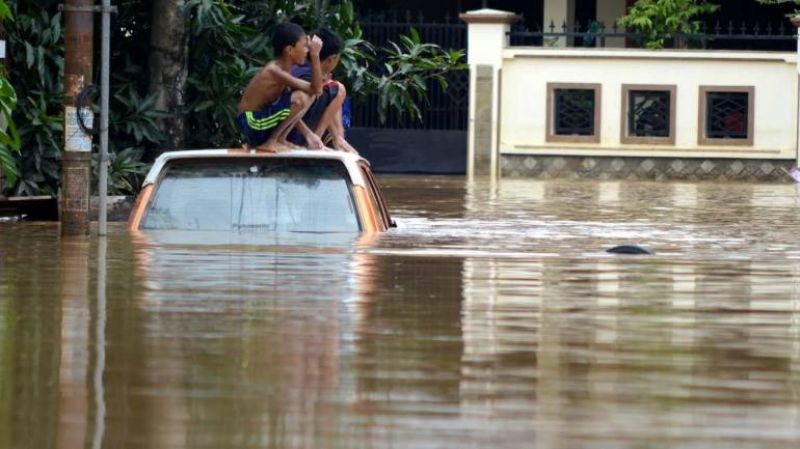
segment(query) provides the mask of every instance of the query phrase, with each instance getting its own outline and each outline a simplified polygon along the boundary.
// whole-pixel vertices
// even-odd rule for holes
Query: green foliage
[[[108,192],[113,195],[126,194],[134,194],[140,190],[142,182],[147,173],[148,168],[148,164],[142,162],[142,150],[135,148],[127,148],[110,154],[110,162],[108,168]],[[99,157],[94,157],[92,161],[93,177],[92,185],[97,185],[97,180],[99,172]]]
[[[16,19],[5,24],[8,37],[8,54],[12,62],[9,78],[17,93],[18,104],[13,117],[19,133],[21,151],[15,155],[19,176],[16,186],[10,185],[16,195],[56,194],[58,187],[60,172],[60,150],[63,138],[62,98],[63,88],[63,40],[61,22],[63,17],[58,13],[56,2],[31,2],[8,0],[8,4]]]
[[[4,175],[8,183],[15,185],[18,173],[14,156],[19,153],[20,145],[20,139],[12,115],[17,103],[17,98],[15,90],[7,78],[5,70],[0,70],[0,169]],[[10,9],[4,0],[0,0],[0,21],[14,20]]]
[[[5,0],[0,0],[0,20],[13,20],[13,15],[8,5]]]
[[[17,95],[10,83],[6,78],[5,73],[0,73],[0,166],[7,182],[12,185],[16,184],[18,175],[16,162],[13,157],[19,153],[20,142],[17,128],[11,115],[17,105]]]
[[[412,118],[421,120],[421,113],[417,102],[427,103],[427,86],[426,79],[433,78],[446,90],[447,82],[444,75],[451,70],[461,70],[466,66],[460,62],[463,56],[463,50],[442,50],[437,45],[422,43],[417,31],[411,27],[410,36],[400,35],[399,44],[391,42],[388,48],[380,49],[377,60],[382,62],[382,69],[367,70],[364,66],[357,75],[352,77],[354,86],[352,90],[358,93],[357,98],[374,92],[378,94],[379,115],[381,122],[385,122],[387,111],[391,108],[408,114]]]
[[[18,195],[56,195],[60,184],[60,158],[63,147],[63,79],[64,53],[62,17],[57,8],[59,2],[44,0],[36,2],[8,0],[8,4],[16,16],[16,21],[6,24],[10,58],[13,63],[9,74],[18,96],[18,104],[14,116],[20,136],[21,150],[15,157],[19,172],[19,179],[12,192]],[[147,97],[147,68],[137,61],[147,61],[151,1],[125,0],[118,2],[119,14],[115,15],[112,30],[112,70],[109,133],[109,149],[111,160],[109,194],[135,193],[145,171],[134,164],[112,162],[118,160],[127,161],[132,157],[140,157],[148,149],[163,141],[163,134],[155,120],[166,113],[154,109],[154,99]],[[96,123],[100,112],[95,108]],[[94,76],[99,80],[99,72]]]
[[[118,106],[110,111],[109,122],[110,134],[120,137],[116,140],[116,148],[122,143],[126,143],[134,145],[141,149],[144,143],[157,143],[164,140],[164,135],[159,126],[157,120],[168,115],[166,112],[154,109],[155,95],[142,97],[136,89],[118,89],[114,94],[114,104]]]
[[[14,185],[16,182],[18,174],[15,161],[14,156],[19,153],[20,143],[20,139],[14,122],[12,118],[12,113],[16,106],[17,101],[16,94],[10,83],[6,78],[5,73],[0,73],[0,166],[6,179],[9,184]]]
[[[109,178],[108,193],[114,195],[137,193],[149,166],[143,162],[144,155],[164,141],[164,133],[159,124],[159,119],[168,116],[169,112],[156,109],[154,96],[148,94],[149,83],[147,63],[150,52],[150,26],[152,14],[152,0],[121,0],[113,2],[118,6],[118,13],[113,16],[111,33],[111,72],[109,110]],[[98,176],[97,156],[93,164],[94,176]],[[95,116],[99,118],[99,111],[95,109]],[[95,82],[99,82],[98,72]]]
[[[620,24],[645,35],[645,48],[655,49],[664,48],[666,42],[677,34],[689,35],[698,32],[701,21],[696,20],[698,16],[716,11],[719,5],[709,3],[703,0],[639,0],[630,8],[627,14],[620,19]]]

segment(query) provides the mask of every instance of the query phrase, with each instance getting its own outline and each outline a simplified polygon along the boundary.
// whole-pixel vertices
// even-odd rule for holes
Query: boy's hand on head
[[[319,55],[323,45],[322,39],[318,36],[314,35],[308,37],[309,41],[309,54],[318,56]]]

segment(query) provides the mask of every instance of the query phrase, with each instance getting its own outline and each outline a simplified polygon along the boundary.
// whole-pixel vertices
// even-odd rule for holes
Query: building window
[[[548,83],[547,109],[547,132],[546,141],[551,142],[577,142],[596,143],[600,141],[600,118],[601,88],[600,84]]]
[[[703,145],[753,145],[754,90],[753,86],[728,86],[724,87],[712,86],[700,86],[700,107],[698,144]]]
[[[657,85],[622,85],[622,123],[621,142],[633,144],[675,144],[675,109],[676,87],[671,85],[667,86]]]

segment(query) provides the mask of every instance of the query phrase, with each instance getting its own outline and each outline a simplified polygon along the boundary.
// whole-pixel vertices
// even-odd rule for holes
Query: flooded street
[[[0,448],[519,448],[795,448],[800,446],[800,194],[794,185],[503,180],[499,185],[471,184],[461,177],[382,176],[383,192],[400,227],[376,238],[153,233],[131,236],[121,222],[112,225],[109,239],[60,240],[57,225],[45,223],[0,223]],[[649,246],[654,256],[611,255],[606,248],[633,243]]]

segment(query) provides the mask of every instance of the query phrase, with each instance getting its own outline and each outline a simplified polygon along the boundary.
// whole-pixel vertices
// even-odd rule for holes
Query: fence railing
[[[392,127],[416,129],[466,130],[468,121],[468,107],[469,75],[467,71],[449,73],[446,77],[449,87],[444,91],[437,81],[431,80],[427,83],[429,103],[420,105],[423,120],[399,119],[395,112],[390,111],[385,124],[380,123],[377,112],[378,104],[378,96],[372,96],[363,103],[353,104],[353,126],[362,127]],[[360,21],[363,38],[377,46],[386,46],[390,41],[398,42],[400,34],[408,35],[411,27],[415,28],[423,42],[436,44],[443,48],[467,49],[467,26],[462,22],[448,19],[443,22],[425,21],[422,16],[394,15],[370,16]]]
[[[716,22],[712,24],[702,23],[696,33],[676,33],[654,36],[665,41],[665,48],[737,49],[748,50],[781,50],[790,51],[794,49],[796,38],[795,28],[789,24],[781,22],[777,24],[768,23],[742,24]],[[548,40],[566,39],[569,47],[605,47],[610,43],[610,39],[624,39],[627,47],[644,47],[647,40],[654,37],[641,33],[627,31],[616,23],[608,28],[604,23],[594,21],[584,24],[565,24],[558,26],[551,22],[545,29],[530,30],[519,27],[512,28],[509,33],[511,46],[538,46],[547,45]]]

